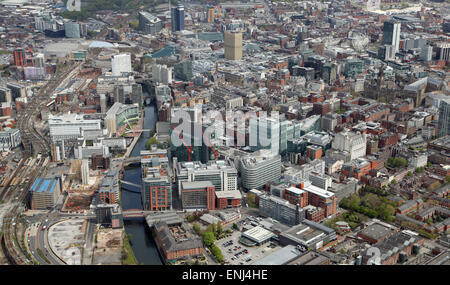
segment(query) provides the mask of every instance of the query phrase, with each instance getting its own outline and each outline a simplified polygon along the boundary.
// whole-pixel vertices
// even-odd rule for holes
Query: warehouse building
[[[336,234],[334,230],[325,226],[305,219],[302,223],[287,230],[281,233],[279,238],[281,245],[292,245],[296,246],[299,245],[308,248],[318,249],[329,242],[336,239]]]
[[[277,236],[276,235],[260,226],[256,226],[256,227],[250,229],[242,233],[242,238],[241,236],[240,242],[248,246],[258,246],[268,242],[273,238]]]

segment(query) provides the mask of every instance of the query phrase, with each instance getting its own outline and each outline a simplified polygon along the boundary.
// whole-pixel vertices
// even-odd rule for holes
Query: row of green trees
[[[215,240],[220,237],[223,233],[223,228],[220,221],[216,224],[210,224],[202,236],[204,244],[209,248],[211,252],[215,257],[218,262],[222,263],[224,262],[224,258],[222,253],[220,249],[214,244]],[[194,226],[194,231],[195,229],[197,233],[197,231]]]

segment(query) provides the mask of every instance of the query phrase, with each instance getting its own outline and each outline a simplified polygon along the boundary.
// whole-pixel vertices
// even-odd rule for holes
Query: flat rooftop
[[[291,245],[288,245],[259,260],[253,263],[252,265],[283,265],[295,259],[299,256],[301,255],[301,253],[295,246]]]
[[[275,234],[267,230],[260,226],[257,226],[253,228],[246,231],[241,235],[253,241],[255,241],[259,243],[261,243],[271,238],[276,236]]]
[[[387,236],[392,233],[392,229],[388,227],[378,223],[373,223],[375,224],[370,225],[366,228],[360,231],[359,233],[372,239],[377,240],[378,240]]]

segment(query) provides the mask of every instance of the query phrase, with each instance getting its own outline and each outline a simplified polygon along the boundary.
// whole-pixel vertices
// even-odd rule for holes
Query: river
[[[133,220],[125,220],[124,222],[126,233],[132,235],[131,245],[135,256],[139,264],[152,265],[159,265],[163,264],[160,257],[154,241],[151,235],[150,230],[143,219],[137,219]],[[130,209],[142,209],[141,195],[138,193],[122,190],[121,197],[123,210]],[[154,129],[156,125],[157,117],[155,105],[150,105],[145,107],[144,125],[142,129]],[[138,167],[125,170],[123,180],[141,185],[141,169]],[[136,144],[130,156],[138,156],[141,150],[145,149],[145,144],[150,135],[149,132],[144,132]]]

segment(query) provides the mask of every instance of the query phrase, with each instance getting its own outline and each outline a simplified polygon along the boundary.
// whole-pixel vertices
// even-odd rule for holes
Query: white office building
[[[69,114],[59,115],[55,116],[50,114],[48,119],[50,134],[50,136],[53,141],[71,139],[77,139],[81,134],[83,130],[101,130],[101,120],[97,119],[85,119],[83,114],[77,114],[67,113]]]
[[[257,188],[263,186],[267,183],[275,180],[280,179],[281,171],[281,156],[277,154],[273,155],[270,150],[261,150],[241,159],[240,158],[239,168],[241,175],[242,182],[242,186],[246,189],[252,189]]]
[[[131,55],[129,54],[120,54],[112,57],[111,61],[112,67],[112,75],[115,76],[119,76],[123,73],[130,73],[132,72],[131,61]]]
[[[178,191],[181,196],[181,182],[186,181],[190,182],[205,181],[210,181],[214,186],[216,191],[233,191],[238,190],[237,185],[237,179],[238,173],[232,161],[230,160],[218,160],[214,161],[209,161],[206,165],[198,161],[188,162],[178,162],[175,167],[175,171],[178,184]]]
[[[173,81],[172,72],[172,68],[169,68],[165,65],[154,65],[152,69],[152,76],[153,82],[158,83],[162,83],[166,85],[171,83]]]
[[[353,160],[357,158],[362,157],[366,155],[366,143],[367,139],[365,134],[362,134],[350,131],[345,130],[336,134],[332,144],[332,148],[340,151],[348,153],[350,156],[350,160]]]

